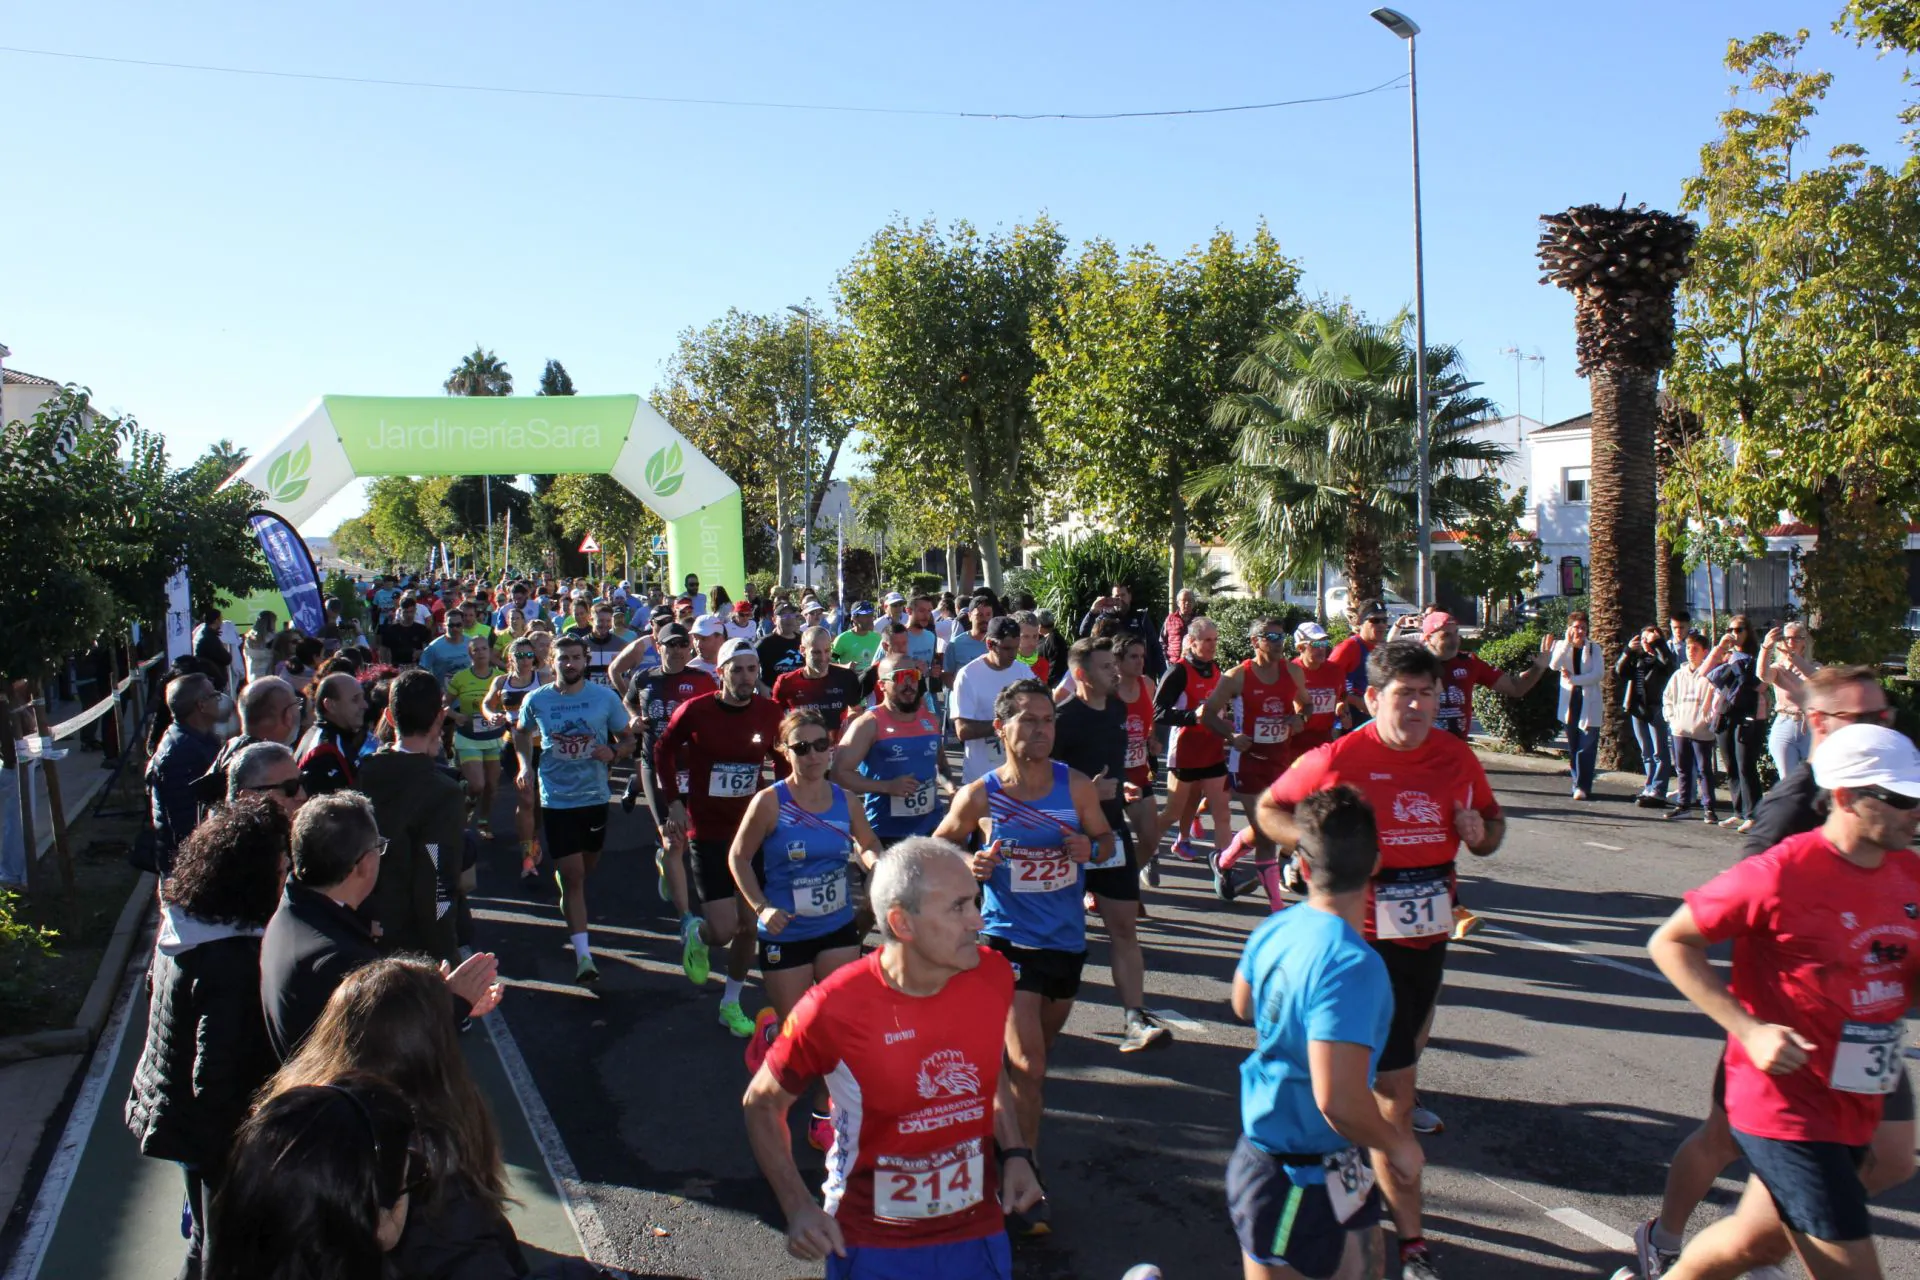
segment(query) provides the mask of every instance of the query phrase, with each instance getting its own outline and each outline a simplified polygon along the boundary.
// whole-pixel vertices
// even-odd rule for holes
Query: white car
[[[1327,588],[1325,600],[1326,615],[1330,618],[1346,618],[1349,611],[1349,589],[1345,584]],[[1382,599],[1391,619],[1417,612],[1416,606],[1390,589],[1383,589]]]

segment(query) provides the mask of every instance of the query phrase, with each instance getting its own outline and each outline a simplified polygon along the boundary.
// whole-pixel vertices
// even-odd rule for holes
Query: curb
[[[133,949],[144,928],[147,916],[156,900],[157,878],[151,873],[142,873],[122,910],[104,950],[96,975],[82,1004],[73,1027],[0,1038],[0,1063],[16,1062],[39,1057],[89,1052],[97,1041],[110,1013]]]

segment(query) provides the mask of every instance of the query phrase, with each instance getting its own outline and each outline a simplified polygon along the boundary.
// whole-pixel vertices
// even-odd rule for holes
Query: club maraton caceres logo
[[[645,478],[649,488],[655,496],[664,498],[672,495],[680,488],[684,478],[682,450],[677,442],[651,454],[645,468]]]
[[[265,486],[270,498],[276,502],[290,503],[300,498],[308,488],[308,476],[311,460],[310,446],[303,445],[291,453],[282,453],[271,462],[268,469]]]

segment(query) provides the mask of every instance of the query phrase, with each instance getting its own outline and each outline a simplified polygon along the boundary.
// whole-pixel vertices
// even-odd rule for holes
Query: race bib
[[[889,795],[889,815],[896,818],[921,818],[933,813],[936,792],[934,781],[928,780],[921,783],[915,791],[906,795]]]
[[[1370,1163],[1357,1148],[1350,1147],[1343,1151],[1325,1156],[1322,1161],[1329,1202],[1338,1222],[1345,1224],[1364,1206],[1375,1184],[1376,1178]]]
[[[1254,722],[1252,736],[1255,743],[1261,745],[1272,745],[1284,742],[1288,735],[1288,726],[1286,720],[1277,718],[1257,718]]]
[[[1130,740],[1126,748],[1125,761],[1125,768],[1132,769],[1145,767],[1148,762],[1148,751],[1146,741],[1142,740]]]
[[[1375,882],[1375,933],[1381,939],[1424,938],[1450,933],[1452,926],[1452,896],[1448,869],[1441,867],[1403,873],[1404,879]]]
[[[484,736],[492,732],[494,728],[489,716],[483,713],[476,713],[470,719],[470,736],[477,737]]]
[[[1309,691],[1310,704],[1314,715],[1330,714],[1336,709],[1337,691],[1331,688],[1314,688]]]
[[[1075,864],[1063,852],[1014,850],[1006,853],[1009,860],[1010,881],[1013,892],[1020,894],[1057,892],[1072,887],[1076,881]],[[1057,852],[1057,856],[1047,856],[1049,852]]]
[[[875,1163],[874,1205],[876,1218],[885,1221],[911,1221],[931,1219],[965,1211],[980,1203],[984,1195],[984,1155],[981,1142],[976,1139],[939,1153],[918,1157],[877,1156]]]
[[[988,761],[996,767],[1004,763],[1006,758],[1003,744],[997,736],[993,736],[980,740],[984,743]]]
[[[553,739],[549,749],[555,758],[566,761],[581,761],[591,759],[598,742],[589,735],[569,735]]]
[[[849,902],[849,879],[846,871],[842,869],[815,881],[796,882],[793,888],[794,912],[795,917],[821,917],[833,915],[846,907]]]
[[[1882,1023],[1848,1022],[1843,1025],[1841,1041],[1837,1049],[1830,1078],[1831,1088],[1855,1094],[1882,1095],[1892,1093],[1897,1086],[1902,1068],[1902,1051],[1900,1043],[1900,1022]]]
[[[709,794],[713,798],[740,799],[751,797],[758,788],[760,770],[758,764],[727,762],[713,764],[710,771]]]

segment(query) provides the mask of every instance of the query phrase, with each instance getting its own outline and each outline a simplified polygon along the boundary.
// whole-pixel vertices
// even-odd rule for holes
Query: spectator
[[[1663,709],[1665,687],[1676,664],[1657,626],[1649,623],[1629,640],[1614,668],[1623,685],[1623,708],[1631,719],[1641,759],[1645,783],[1636,801],[1641,807],[1665,808],[1668,787],[1673,775],[1671,740]]]
[[[1040,609],[1035,611],[1039,632],[1036,668],[1042,661],[1051,677],[1051,683],[1057,684],[1068,674],[1068,646],[1056,629],[1054,616],[1050,610]]]
[[[253,626],[241,636],[245,675],[248,681],[271,675],[274,664],[274,644],[277,633],[277,617],[272,611],[260,611]]]
[[[358,762],[366,742],[367,694],[355,673],[336,671],[323,674],[315,685],[311,700],[316,710],[315,723],[301,738],[298,758],[308,792],[317,796],[354,787]]]
[[[1714,658],[1703,635],[1689,631],[1684,641],[1687,657],[1672,672],[1663,695],[1663,710],[1673,740],[1680,784],[1678,803],[1664,815],[1670,821],[1685,816],[1695,804],[1696,785],[1707,823],[1717,822],[1713,752],[1716,721],[1721,713],[1720,693],[1707,678]]]
[[[381,927],[380,943],[385,952],[419,952],[450,962],[458,960],[454,910],[465,840],[465,800],[463,786],[438,765],[446,710],[439,682],[426,670],[414,669],[394,678],[386,712],[396,734],[395,744],[363,760],[358,776],[359,788],[373,804],[380,832],[389,842],[368,908]]]
[[[1161,632],[1161,647],[1165,663],[1180,661],[1187,627],[1198,614],[1198,599],[1191,589],[1183,588],[1176,598],[1176,609],[1165,618]]]
[[[1809,758],[1813,743],[1811,727],[1805,712],[1804,684],[1821,666],[1812,656],[1812,640],[1805,623],[1795,620],[1769,630],[1762,643],[1757,668],[1763,681],[1775,691],[1775,708],[1766,743],[1780,779],[1784,779]]]
[[[199,1277],[204,1249],[207,1199],[222,1183],[228,1149],[252,1096],[275,1067],[260,1001],[260,939],[280,894],[291,828],[284,810],[264,799],[243,798],[211,814],[180,846],[176,864],[161,888],[161,918],[149,981],[151,994],[146,1039],[123,1115],[144,1156],[177,1162],[183,1169],[191,1215],[188,1250],[180,1275],[186,1280]]]
[[[1767,688],[1760,678],[1757,662],[1758,643],[1745,614],[1731,617],[1727,631],[1713,653],[1720,660],[1708,663],[1708,675],[1721,693],[1725,706],[1716,728],[1723,765],[1728,772],[1734,811],[1719,825],[1750,831],[1763,790],[1757,765],[1764,748],[1768,707]]]
[[[166,702],[172,720],[148,764],[145,775],[157,868],[163,877],[171,871],[176,850],[194,828],[199,812],[194,783],[206,773],[220,752],[220,741],[213,728],[232,714],[232,703],[206,675],[190,674],[178,677],[167,687]]]
[[[227,795],[227,774],[236,755],[254,743],[269,742],[291,745],[297,738],[300,714],[298,693],[288,682],[276,676],[264,676],[250,682],[242,692],[239,701],[240,733],[223,744],[210,765],[196,784],[196,797],[203,806],[221,803]]]
[[[193,633],[192,642],[194,656],[214,669],[210,674],[219,692],[225,693],[231,690],[230,674],[232,663],[232,653],[223,636],[223,617],[219,608],[209,608],[202,611],[200,626]]]
[[[234,756],[227,772],[227,791],[223,801],[231,802],[249,794],[264,796],[278,805],[292,821],[306,799],[303,780],[292,752],[278,743],[260,742],[251,745]]]
[[[1567,734],[1573,800],[1591,800],[1597,753],[1598,724],[1602,714],[1600,684],[1604,671],[1600,646],[1588,636],[1589,619],[1586,611],[1574,610],[1569,615],[1564,639],[1542,643],[1550,651],[1549,668],[1561,672],[1558,720]]]
[[[411,1106],[393,1086],[370,1076],[345,1076],[328,1083],[289,1091],[269,1099],[238,1132],[232,1158],[233,1177],[214,1201],[206,1269],[207,1280],[369,1280],[388,1275],[382,1256],[399,1242],[409,1219],[410,1196],[422,1168]]]

